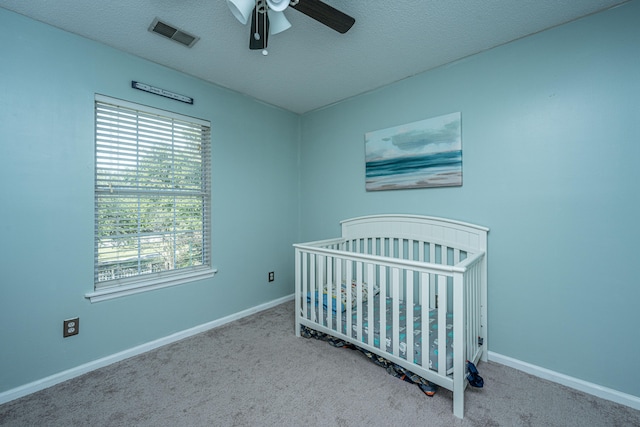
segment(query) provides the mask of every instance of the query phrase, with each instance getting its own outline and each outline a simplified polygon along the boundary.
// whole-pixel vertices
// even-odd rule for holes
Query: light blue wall
[[[80,365],[293,293],[293,245],[297,236],[299,116],[266,105],[202,81],[28,19],[0,8],[0,26],[4,34],[0,43],[0,226],[0,393]],[[212,121],[213,263],[220,271],[213,279],[94,304],[83,298],[93,287],[93,221],[94,147],[93,102],[95,92]],[[130,80],[134,79],[196,98],[193,106],[131,89]],[[80,335],[62,339],[62,320],[74,316],[80,316]],[[276,271],[275,282],[267,283],[267,272]]]
[[[640,385],[635,370],[640,354],[640,309],[640,283],[637,252],[640,239],[640,53],[640,1],[634,2],[497,48],[399,82],[376,91],[303,116],[301,156],[301,237],[302,241],[339,236],[339,220],[374,213],[413,213],[454,218],[490,227],[489,242],[489,349],[494,352],[639,397]],[[458,188],[426,189],[366,193],[364,179],[364,133],[457,111],[462,114],[463,186]]]

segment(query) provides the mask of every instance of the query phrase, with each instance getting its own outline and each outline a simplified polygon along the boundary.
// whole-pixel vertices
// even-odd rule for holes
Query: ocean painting
[[[366,191],[373,191],[416,188],[462,186],[461,112],[457,112],[382,130],[365,133]]]

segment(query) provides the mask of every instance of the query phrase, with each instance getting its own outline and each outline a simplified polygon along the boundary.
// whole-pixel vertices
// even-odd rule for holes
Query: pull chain
[[[261,0],[265,2],[264,5],[264,10],[263,14],[264,18],[263,23],[263,27],[265,34],[265,40],[263,44],[264,48],[263,47],[262,53],[264,56],[268,55],[268,52],[266,48],[267,36],[268,38],[267,30],[268,32],[267,23],[267,19],[268,5],[266,4],[266,0]]]

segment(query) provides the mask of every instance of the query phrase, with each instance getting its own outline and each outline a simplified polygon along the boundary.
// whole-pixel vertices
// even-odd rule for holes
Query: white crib
[[[375,215],[341,221],[343,237],[295,245],[295,268],[296,334],[300,337],[300,327],[304,326],[346,341],[378,355],[432,382],[453,392],[453,414],[462,419],[464,412],[464,391],[467,385],[467,359],[475,364],[487,360],[487,237],[489,230],[484,227],[447,219],[412,215]]]

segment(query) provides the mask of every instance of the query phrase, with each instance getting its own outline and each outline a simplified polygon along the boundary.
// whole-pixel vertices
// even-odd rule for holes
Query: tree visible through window
[[[96,132],[95,137],[95,243],[94,280],[96,290],[105,287],[134,284],[142,280],[170,278],[202,269],[210,269],[209,237],[210,233],[210,126],[208,122],[97,95],[95,103]]]

